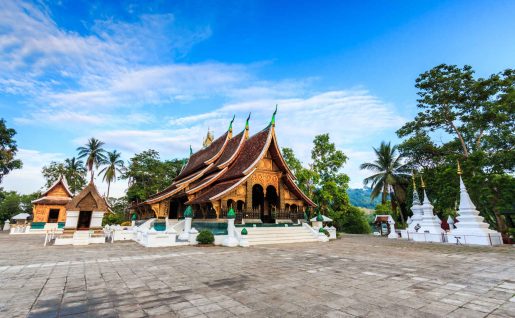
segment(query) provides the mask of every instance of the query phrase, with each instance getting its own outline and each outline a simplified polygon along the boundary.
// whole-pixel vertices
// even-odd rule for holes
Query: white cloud
[[[22,193],[31,193],[45,188],[45,181],[41,172],[42,167],[48,164],[52,161],[61,161],[65,159],[65,155],[62,153],[47,153],[35,150],[25,149],[19,149],[17,155],[17,159],[21,159],[23,163],[23,168],[18,170],[11,171],[7,176],[5,176],[1,186],[8,190],[18,191]]]
[[[218,136],[224,132],[233,114],[236,114],[235,130],[243,129],[245,117],[252,111],[251,130],[255,132],[267,125],[276,103],[280,105],[277,117],[277,131],[281,147],[291,147],[304,162],[308,163],[314,135],[328,132],[339,148],[343,148],[350,158],[345,170],[350,176],[352,186],[360,186],[364,173],[358,170],[360,162],[370,160],[368,149],[386,135],[399,127],[405,120],[395,112],[394,107],[363,88],[344,89],[328,91],[314,89],[317,78],[297,78],[274,80],[266,80],[257,75],[262,64],[230,64],[213,61],[201,63],[176,63],[173,57],[185,54],[194,44],[211,36],[210,26],[187,28],[177,23],[174,15],[144,15],[133,23],[110,20],[96,21],[88,34],[81,34],[60,28],[52,19],[49,10],[44,6],[12,1],[0,1],[0,92],[26,97],[25,102],[32,107],[15,121],[19,124],[47,125],[74,133],[69,136],[77,146],[83,144],[87,138],[94,136],[106,142],[107,148],[122,151],[127,159],[133,154],[151,148],[158,150],[164,158],[184,157],[188,154],[189,145],[198,150],[209,126]],[[8,176],[6,184],[16,189],[26,188],[32,191],[41,187],[40,172],[41,166],[62,155],[37,152],[31,157],[29,152],[20,152],[26,168]],[[176,106],[188,107],[190,116],[173,116]],[[206,110],[195,113],[195,104],[212,104]],[[123,182],[114,185],[114,193],[120,193]]]
[[[45,180],[41,172],[43,167],[53,161],[64,161],[66,155],[62,153],[47,153],[35,150],[25,149],[19,149],[17,156],[17,158],[22,160],[24,168],[10,172],[4,179],[1,185],[4,189],[11,191],[16,191],[25,194],[31,193],[45,189]],[[110,196],[117,197],[123,196],[127,186],[127,181],[123,180],[119,180],[111,184]],[[103,183],[101,177],[96,176],[95,179],[95,183],[100,193],[105,195],[107,192],[107,184]]]

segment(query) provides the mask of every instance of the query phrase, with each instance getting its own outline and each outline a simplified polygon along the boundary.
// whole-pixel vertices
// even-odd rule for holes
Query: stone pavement
[[[244,248],[202,247],[158,248],[144,248],[133,242],[78,247],[62,246],[43,247],[43,236],[11,236],[0,233],[0,317],[269,317],[515,317],[515,248],[511,246],[495,247],[470,247],[387,240],[383,238],[345,235],[342,239],[328,243],[303,243]]]

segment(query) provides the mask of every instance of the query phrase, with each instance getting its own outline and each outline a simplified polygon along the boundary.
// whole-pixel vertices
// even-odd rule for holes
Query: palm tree
[[[74,194],[78,191],[82,189],[86,182],[85,181],[86,169],[82,160],[77,160],[74,156],[70,159],[66,159],[64,163],[65,172],[67,180],[71,190]]]
[[[382,204],[386,204],[388,193],[391,189],[394,194],[391,199],[393,210],[396,206],[395,199],[405,197],[405,194],[401,191],[403,183],[406,183],[409,177],[409,171],[407,166],[402,163],[402,156],[397,154],[397,146],[391,146],[390,142],[387,143],[383,141],[380,145],[379,149],[373,148],[377,157],[375,161],[371,163],[364,163],[359,167],[363,170],[369,170],[374,172],[375,174],[364,179],[364,185],[366,186],[370,183],[372,188],[371,199],[378,197],[381,193],[381,200]],[[401,219],[404,220],[402,213],[401,214]]]
[[[93,168],[98,168],[100,164],[106,160],[105,151],[102,147],[105,143],[94,138],[90,138],[85,146],[76,148],[79,153],[78,159],[86,158],[86,165],[88,169],[91,173],[91,182],[93,182],[94,172]]]
[[[108,184],[107,194],[107,198],[109,198],[110,184],[115,181],[117,177],[116,174],[119,173],[123,173],[124,167],[124,161],[119,158],[121,158],[121,154],[115,150],[111,152],[107,152],[107,159],[102,161],[101,164],[108,165],[102,169],[99,174],[103,173],[103,181],[106,181]]]

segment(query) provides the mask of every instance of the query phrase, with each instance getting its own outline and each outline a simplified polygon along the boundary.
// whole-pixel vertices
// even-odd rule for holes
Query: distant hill
[[[371,189],[369,188],[363,188],[361,189],[348,189],[348,193],[351,204],[358,207],[361,207],[369,209],[374,209],[377,204],[380,204],[381,200],[379,196],[375,200],[371,201],[370,199]]]

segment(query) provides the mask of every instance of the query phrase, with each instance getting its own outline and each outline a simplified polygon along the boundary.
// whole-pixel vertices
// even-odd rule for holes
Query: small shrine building
[[[275,130],[275,111],[270,124],[262,130],[251,136],[249,132],[249,115],[244,130],[234,135],[232,126],[234,117],[230,123],[228,130],[216,140],[209,131],[202,149],[195,153],[191,151],[189,159],[171,185],[162,191],[150,197],[134,210],[141,216],[150,214],[157,217],[175,219],[182,218],[187,207],[191,205],[196,219],[216,220],[226,219],[228,210],[232,207],[236,212],[236,221],[247,220],[246,222],[273,223],[277,221],[295,221],[302,218],[307,207],[316,207],[315,203],[303,193],[295,183],[295,177],[288,167],[280,151]]]
[[[67,232],[78,230],[95,230],[102,231],[102,220],[104,215],[109,209],[107,202],[99,193],[92,180],[83,190],[67,203],[65,208],[67,212],[64,230]]]
[[[72,200],[73,195],[69,189],[66,179],[62,176],[44,192],[40,198],[32,201],[33,207],[33,219],[31,228],[36,229],[42,229],[52,227],[63,227],[66,219],[66,205]]]

